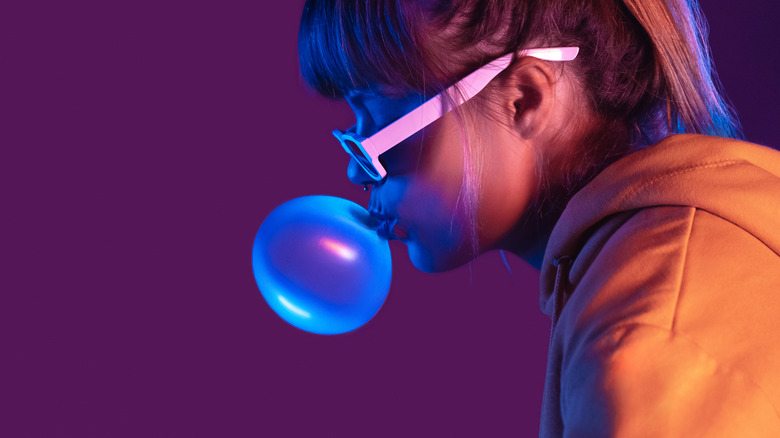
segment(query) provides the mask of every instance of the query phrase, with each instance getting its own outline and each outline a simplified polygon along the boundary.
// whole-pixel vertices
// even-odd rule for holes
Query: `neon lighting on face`
[[[291,303],[282,296],[278,295],[279,301],[287,308],[291,311],[305,318],[310,318],[311,314],[299,308]]]
[[[332,239],[324,237],[320,239],[320,244],[332,253],[344,259],[349,261],[353,261],[357,258],[357,254],[355,250],[339,242]]]

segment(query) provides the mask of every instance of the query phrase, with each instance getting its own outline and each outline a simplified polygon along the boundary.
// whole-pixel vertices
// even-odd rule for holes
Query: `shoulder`
[[[709,354],[689,336],[653,326],[633,324],[613,328],[601,338],[577,352],[576,367],[564,368],[561,378],[561,413],[565,429],[570,436],[611,436],[632,437],[687,436],[728,437],[737,436],[766,437],[780,436],[780,421],[776,402],[752,376],[733,364],[724,364]]]
[[[751,309],[773,319],[780,311],[780,300],[776,300],[772,291],[780,291],[780,256],[754,235],[733,223],[703,209],[686,206],[658,206],[629,211],[607,218],[587,234],[569,274],[570,296],[561,319],[575,319],[580,328],[601,324],[613,325],[618,322],[638,323],[679,330],[693,328],[693,321],[703,313],[710,322],[714,314],[725,313],[728,303],[744,303],[739,307],[744,310]],[[727,311],[734,316],[734,308]]]
[[[562,345],[562,408],[572,417],[599,412],[610,417],[611,424],[618,420],[611,417],[643,408],[647,415],[637,416],[637,421],[657,420],[681,422],[675,425],[682,434],[687,424],[696,423],[691,417],[683,420],[669,408],[685,412],[694,406],[702,413],[726,408],[731,402],[740,404],[739,412],[745,417],[771,419],[775,427],[780,427],[776,407],[780,407],[780,335],[775,322],[780,312],[780,302],[775,296],[780,289],[780,259],[771,249],[745,230],[705,210],[687,206],[658,206],[624,213],[606,220],[590,233],[570,273],[572,293],[562,313],[557,334]],[[737,421],[728,415],[722,421]],[[726,424],[719,426],[724,430],[732,430]],[[620,427],[635,427],[629,422]]]

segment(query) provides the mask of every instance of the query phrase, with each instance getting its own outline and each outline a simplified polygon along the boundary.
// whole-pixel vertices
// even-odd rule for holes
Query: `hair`
[[[578,57],[564,67],[581,85],[597,123],[571,155],[541,165],[561,171],[551,172],[539,168],[542,184],[531,220],[541,235],[548,234],[571,196],[605,167],[624,155],[675,133],[694,133],[735,138],[742,136],[738,119],[725,99],[712,64],[707,39],[708,29],[697,0],[306,0],[299,30],[299,54],[302,77],[320,94],[336,100],[351,90],[369,89],[379,84],[432,96],[476,68],[501,55],[531,47],[580,46]],[[478,147],[464,143],[463,204],[474,227],[472,239],[476,249],[480,156]],[[466,127],[464,107],[455,111],[463,131]]]

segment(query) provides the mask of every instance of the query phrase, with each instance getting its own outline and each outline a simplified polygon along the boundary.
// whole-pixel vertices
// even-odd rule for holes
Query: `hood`
[[[541,271],[540,285],[541,289],[540,305],[543,312],[552,316],[554,305],[553,294],[556,272],[553,261],[561,257],[576,259],[584,234],[602,219],[620,212],[655,206],[689,206],[705,210],[735,224],[753,235],[780,256],[780,152],[767,147],[736,140],[692,134],[680,134],[671,136],[654,145],[626,156],[608,167],[571,199],[554,228],[547,246]]]

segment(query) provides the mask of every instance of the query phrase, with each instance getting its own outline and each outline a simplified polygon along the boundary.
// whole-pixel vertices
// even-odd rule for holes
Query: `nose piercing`
[[[363,186],[363,190],[366,191],[368,191],[368,184],[364,184]]]

